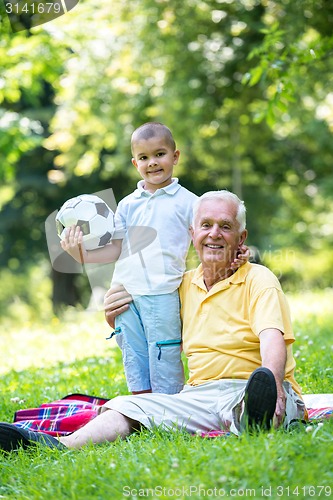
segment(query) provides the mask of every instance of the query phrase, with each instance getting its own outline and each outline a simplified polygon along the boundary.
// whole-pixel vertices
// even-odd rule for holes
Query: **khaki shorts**
[[[207,432],[217,430],[227,430],[237,435],[241,433],[240,417],[245,389],[248,380],[238,380],[224,379],[195,386],[186,385],[180,393],[172,395],[155,393],[138,395],[119,396],[109,401],[102,407],[101,411],[112,409],[140,423],[148,429],[159,427],[169,431],[182,430],[193,434],[199,432]],[[286,414],[284,425],[287,426],[292,420],[304,418],[305,405],[301,399],[293,390],[288,382],[283,382],[286,395]]]

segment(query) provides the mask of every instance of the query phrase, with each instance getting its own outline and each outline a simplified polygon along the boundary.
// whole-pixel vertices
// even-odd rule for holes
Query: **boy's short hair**
[[[146,122],[135,130],[132,135],[131,140],[131,148],[133,153],[133,145],[136,141],[141,140],[147,140],[153,137],[160,136],[164,137],[168,144],[176,151],[176,144],[171,132],[169,128],[161,123],[157,122]]]

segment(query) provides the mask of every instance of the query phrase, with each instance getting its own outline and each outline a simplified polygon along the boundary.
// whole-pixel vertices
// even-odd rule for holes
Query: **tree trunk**
[[[74,306],[78,304],[80,300],[80,295],[78,289],[76,285],[77,274],[63,273],[56,271],[52,268],[52,274],[51,274],[53,286],[52,296],[53,310],[55,314],[59,313],[64,306]]]

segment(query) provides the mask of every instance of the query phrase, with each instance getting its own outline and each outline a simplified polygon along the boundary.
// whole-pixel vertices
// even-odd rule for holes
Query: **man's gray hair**
[[[227,190],[222,190],[218,191],[213,191],[207,192],[198,198],[194,204],[193,209],[193,228],[194,226],[198,211],[202,202],[206,200],[220,200],[233,202],[237,209],[237,213],[236,218],[240,226],[240,232],[244,231],[246,227],[246,208],[244,202],[240,200],[238,196],[231,192]]]

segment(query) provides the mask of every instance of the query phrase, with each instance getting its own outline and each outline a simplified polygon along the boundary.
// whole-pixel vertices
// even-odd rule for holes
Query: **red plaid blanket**
[[[26,409],[18,410],[14,416],[14,422],[17,426],[36,431],[41,431],[55,436],[68,434],[78,429],[94,418],[97,414],[98,408],[104,404],[108,399],[101,398],[82,394],[70,394],[59,400],[50,403],[46,403],[37,408]]]
[[[15,413],[14,422],[17,426],[31,430],[44,432],[56,436],[69,434],[78,429],[97,416],[98,410],[108,399],[81,394],[70,394],[59,400],[50,403],[46,403],[37,408],[19,410]],[[333,417],[333,406],[327,406],[320,408],[307,408],[308,411],[309,421],[319,421],[323,419]],[[224,431],[212,431],[212,432],[201,434],[206,437],[213,437],[230,434]]]

